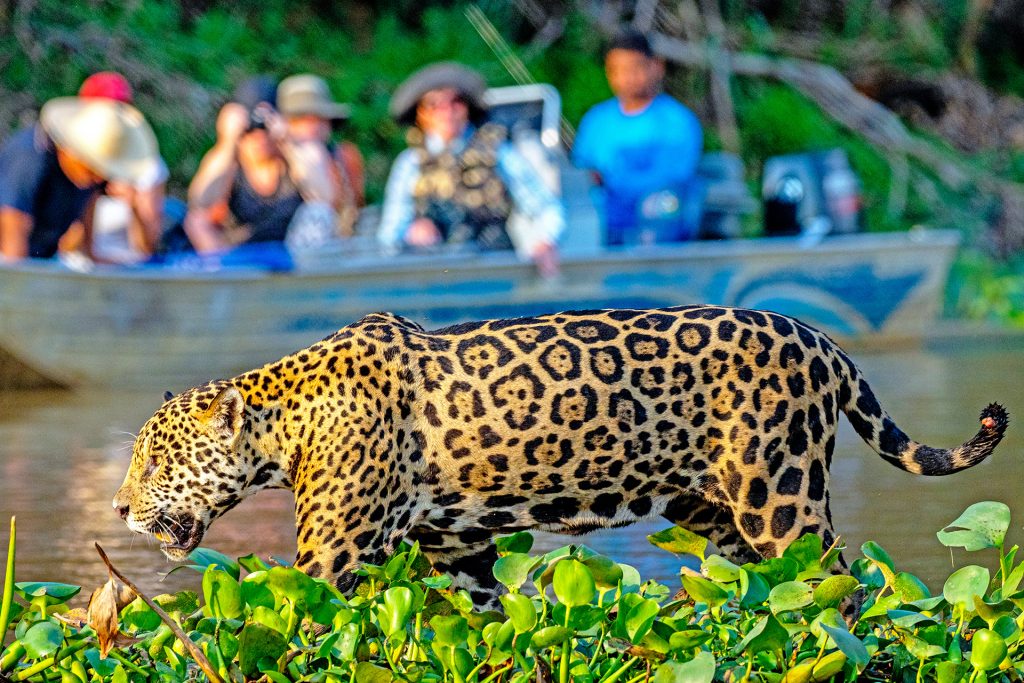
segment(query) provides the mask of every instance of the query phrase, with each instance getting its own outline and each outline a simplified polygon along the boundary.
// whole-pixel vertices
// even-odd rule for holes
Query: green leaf
[[[820,562],[823,552],[821,537],[815,534],[804,534],[786,548],[782,556],[792,559],[798,564],[800,572],[809,571],[820,571]]]
[[[761,576],[768,582],[769,586],[773,587],[782,583],[794,580],[799,572],[799,565],[791,558],[780,557],[766,559],[754,565],[744,565],[744,568]]]
[[[198,547],[189,554],[189,559],[193,564],[191,567],[203,572],[212,567],[225,571],[237,582],[240,576],[240,565],[225,555],[217,551],[208,548]]]
[[[227,572],[217,568],[217,564],[210,564],[204,573],[202,583],[205,602],[204,615],[220,618],[234,619],[242,615],[242,600],[241,589],[236,578]]]
[[[272,609],[262,606],[258,606],[252,610],[251,621],[268,627],[280,633],[284,636],[288,636],[288,628],[286,620],[277,612]]]
[[[758,622],[735,647],[735,653],[747,652],[753,654],[763,651],[775,652],[781,650],[789,640],[789,632],[774,616],[770,614],[761,618]]]
[[[900,640],[909,653],[915,658],[919,660],[925,660],[946,655],[946,651],[943,647],[929,643],[908,633],[904,633],[900,635]]]
[[[702,573],[708,578],[713,581],[721,583],[730,583],[739,580],[741,571],[739,566],[720,556],[716,555],[712,555],[705,560],[702,564]]]
[[[63,642],[63,634],[60,627],[49,621],[43,621],[35,624],[29,628],[21,639],[22,644],[25,648],[26,656],[30,659],[40,659],[48,656],[56,652]]]
[[[430,621],[430,626],[434,629],[435,635],[434,642],[439,645],[454,646],[465,643],[469,635],[468,622],[464,617],[457,615],[449,616],[435,616]]]
[[[531,638],[531,646],[536,650],[542,650],[562,643],[569,639],[573,633],[571,629],[561,626],[549,626],[536,631]]]
[[[676,554],[690,554],[695,555],[703,561],[706,556],[706,550],[709,543],[707,539],[681,527],[672,527],[647,536],[648,541],[655,546]]]
[[[971,642],[970,662],[975,669],[986,671],[998,667],[1007,655],[1007,646],[1002,636],[992,630],[984,628],[975,631]]]
[[[534,568],[539,564],[540,560],[523,553],[509,553],[497,559],[492,568],[493,576],[511,591],[518,591],[525,582]]]
[[[144,602],[139,597],[134,600],[121,611],[120,616],[122,626],[127,629],[131,629],[137,632],[145,632],[152,631],[158,628],[162,622],[159,616]]]
[[[845,624],[841,626],[834,626],[822,623],[821,626],[829,635],[839,648],[851,662],[855,663],[860,668],[866,667],[870,659],[870,655],[865,647],[864,643],[846,629]]]
[[[404,630],[412,611],[414,598],[412,590],[403,586],[398,586],[387,589],[383,595],[383,606],[378,609],[378,617],[380,626],[384,632],[389,637]]]
[[[898,594],[905,603],[909,603],[924,599],[931,597],[930,591],[924,583],[914,575],[907,572],[899,572],[896,576],[892,586],[893,590]]]
[[[715,657],[709,652],[701,651],[692,660],[685,662],[666,661],[658,666],[653,677],[653,683],[711,683],[714,679],[716,668]]]
[[[824,580],[813,590],[813,602],[821,608],[837,607],[842,600],[856,592],[860,585],[858,580],[848,575],[833,575]]]
[[[941,531],[936,533],[940,542],[949,547],[962,547],[969,551],[973,551],[1002,546],[1010,523],[1010,509],[1004,503],[988,501],[974,504],[967,508],[960,516]]]
[[[451,586],[452,582],[451,576],[445,574],[443,575],[420,578],[420,582],[429,588],[436,590],[443,590]]]
[[[238,637],[238,665],[244,675],[249,676],[254,676],[259,673],[259,663],[261,659],[268,658],[276,661],[287,649],[287,642],[285,636],[273,629],[258,623],[246,623]]]
[[[538,617],[534,602],[528,597],[521,594],[509,594],[500,596],[500,600],[517,633],[523,633],[532,630],[536,625]]]
[[[507,536],[500,536],[495,538],[494,542],[498,552],[501,555],[512,553],[529,553],[533,546],[534,539],[531,533],[524,531],[520,531]]]
[[[240,584],[241,599],[245,605],[252,609],[262,606],[271,609],[275,608],[276,604],[276,600],[274,594],[266,582],[266,572],[260,571],[248,575]]]
[[[968,565],[956,571],[948,577],[943,587],[943,597],[951,604],[967,610],[974,610],[974,596],[984,596],[990,581],[990,574],[988,569],[977,565]]]
[[[556,597],[564,604],[570,607],[589,605],[594,599],[596,592],[595,584],[589,569],[581,562],[574,559],[563,559],[557,563],[554,573],[553,586]]]
[[[375,665],[369,662],[359,662],[356,667],[355,674],[355,680],[361,683],[389,683],[395,680],[393,674],[390,670]]]
[[[623,613],[621,609],[623,604],[620,602],[620,613],[616,620],[618,623],[621,618],[621,627],[623,635],[633,643],[638,644],[650,629],[661,608],[656,601],[634,596],[631,607]]]
[[[740,579],[740,585],[741,607],[748,608],[764,604],[767,600],[770,591],[769,584],[761,574],[741,568]]]
[[[266,572],[266,584],[276,596],[286,598],[296,604],[304,606],[307,602],[307,597],[311,595],[318,596],[319,592],[313,579],[300,570],[290,567],[273,567]]]
[[[604,555],[596,555],[583,560],[584,565],[590,570],[597,588],[607,590],[616,588],[623,578],[623,571],[620,565]]]
[[[693,600],[697,602],[706,604],[710,608],[716,608],[726,603],[729,598],[729,594],[725,589],[711,581],[703,578],[695,576],[683,575],[681,579],[682,586]]]
[[[251,554],[238,558],[238,564],[250,573],[269,570],[270,566],[255,554],[249,553]]]
[[[30,602],[38,598],[44,599],[44,604],[51,605],[66,602],[81,591],[81,587],[62,583],[50,582],[19,582],[14,584],[15,593]]]
[[[891,585],[895,578],[895,566],[893,560],[885,550],[879,545],[872,541],[867,541],[861,546],[861,550],[865,557],[872,561],[882,572],[887,585]]]
[[[690,650],[700,646],[707,642],[713,638],[713,634],[707,632],[700,629],[690,628],[672,633],[669,640],[671,649]]]
[[[768,598],[768,605],[774,614],[786,611],[799,610],[813,603],[813,590],[810,585],[799,581],[791,581],[777,585],[771,591]]]

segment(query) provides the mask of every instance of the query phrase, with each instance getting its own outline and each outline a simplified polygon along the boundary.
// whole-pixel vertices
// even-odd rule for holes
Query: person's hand
[[[270,138],[276,142],[281,143],[288,139],[289,133],[287,124],[283,117],[274,109],[266,104],[258,104],[256,110],[263,121]]]
[[[550,242],[541,242],[536,245],[531,253],[531,257],[540,275],[544,278],[553,278],[558,276],[560,272],[559,259],[559,255],[556,245]]]
[[[246,107],[238,103],[230,102],[222,107],[217,117],[216,130],[218,141],[229,144],[235,144],[247,130],[249,125],[249,113]]]
[[[136,189],[131,184],[123,181],[108,181],[105,190],[107,196],[119,199],[127,204],[134,205]]]
[[[441,240],[441,233],[431,219],[427,218],[420,218],[415,220],[411,223],[405,236],[405,241],[408,245],[416,247],[427,247],[437,245]]]

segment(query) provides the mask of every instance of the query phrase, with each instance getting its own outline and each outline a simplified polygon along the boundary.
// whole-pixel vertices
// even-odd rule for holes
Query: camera
[[[266,125],[265,112],[260,108],[257,107],[249,111],[249,122],[247,131],[260,130],[266,130]]]

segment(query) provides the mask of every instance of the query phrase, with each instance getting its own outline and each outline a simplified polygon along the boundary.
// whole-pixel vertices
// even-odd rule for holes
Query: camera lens
[[[262,130],[266,129],[266,123],[264,117],[263,112],[257,109],[250,110],[248,131],[257,130]]]

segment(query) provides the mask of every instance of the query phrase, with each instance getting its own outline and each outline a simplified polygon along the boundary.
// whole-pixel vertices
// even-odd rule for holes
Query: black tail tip
[[[990,433],[996,433],[1001,435],[1006,429],[1009,423],[1009,416],[1007,411],[999,403],[991,403],[981,412],[980,419],[983,430]]]

